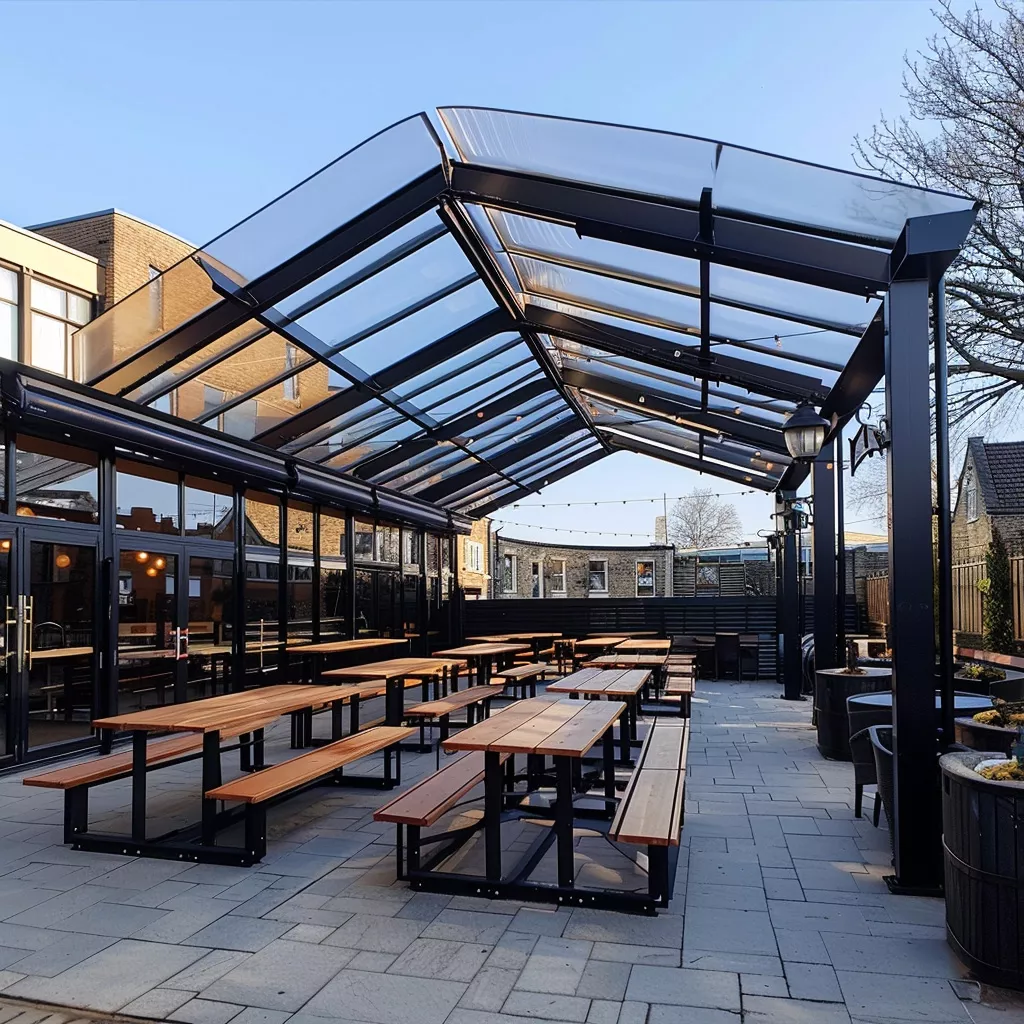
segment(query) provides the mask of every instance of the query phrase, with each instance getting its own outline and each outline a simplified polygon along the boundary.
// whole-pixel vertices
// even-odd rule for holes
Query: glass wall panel
[[[400,559],[400,528],[384,525],[378,525],[376,529],[376,538],[377,544],[376,561],[398,564]]]
[[[201,537],[229,542],[233,541],[233,527],[231,517],[233,505],[231,487],[219,482],[186,476],[184,493],[185,515],[185,536]]]
[[[33,748],[90,735],[97,707],[94,644],[94,626],[96,571],[96,552],[94,547],[32,540],[29,554],[29,590],[33,611],[27,700],[28,708],[28,746]]]
[[[279,576],[279,506],[272,496],[246,495],[244,504],[245,510],[246,574],[245,601],[246,647],[260,654],[261,668],[265,663],[264,650],[277,647],[280,606],[278,586]]]
[[[287,633],[289,640],[296,639],[311,640],[313,633],[314,572],[313,543],[313,512],[311,507],[290,502],[287,509],[287,548],[286,607]]]
[[[98,522],[98,486],[97,459],[94,453],[19,434],[17,456],[17,515],[89,523]]]
[[[322,641],[345,639],[349,636],[349,627],[347,606],[348,578],[345,557],[345,519],[343,515],[328,509],[321,509],[320,516],[320,633]]]
[[[375,557],[375,533],[374,524],[357,519],[354,523],[354,555],[357,560],[364,561],[373,561]]]
[[[201,555],[188,555],[188,624],[189,634],[188,693],[189,699],[228,691],[230,683],[233,593],[233,559]]]
[[[417,574],[406,572],[403,576],[403,590],[402,609],[405,635],[412,638],[420,633],[420,607],[421,577]]]
[[[123,530],[171,534],[179,534],[179,494],[180,490],[177,473],[162,467],[153,466],[117,459],[116,464],[116,486],[117,526]]]
[[[177,675],[178,609],[176,588],[177,559],[173,554],[145,549],[127,548],[120,551],[118,571],[118,710],[122,713],[176,702],[175,681]]]
[[[377,627],[377,612],[374,591],[375,574],[372,570],[358,569],[354,573],[355,587],[355,638],[378,636]]]
[[[419,531],[411,529],[402,529],[402,563],[406,568],[413,567],[418,574],[421,558],[421,539]]]

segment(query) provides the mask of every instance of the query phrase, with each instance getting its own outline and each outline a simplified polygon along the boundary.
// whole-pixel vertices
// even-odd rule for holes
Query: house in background
[[[981,437],[972,437],[968,441],[964,462],[960,475],[952,523],[952,547],[954,564],[982,559],[996,527],[1011,550],[1024,548],[1024,441],[988,443]]]

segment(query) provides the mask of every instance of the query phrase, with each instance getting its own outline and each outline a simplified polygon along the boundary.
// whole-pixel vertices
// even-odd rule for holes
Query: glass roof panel
[[[315,405],[330,395],[331,389],[328,380],[328,367],[318,361],[313,361],[305,370],[287,377],[261,392],[253,398],[257,408],[252,433],[239,435],[249,439]]]
[[[563,402],[562,411],[545,419],[532,430],[524,426],[525,422],[514,424],[514,428],[485,439],[483,444],[473,447],[474,454],[491,459],[500,453],[505,452],[556,426],[567,423],[577,415]]]
[[[455,395],[484,382],[499,378],[506,373],[523,366],[537,366],[529,348],[518,335],[504,334],[481,343],[454,358],[446,359],[440,364],[404,383],[399,389],[404,397],[417,400],[424,395],[421,404],[426,405]]]
[[[679,345],[699,347],[699,335],[652,324],[639,325],[636,321],[609,313],[590,309],[571,302],[540,295],[532,295],[528,298],[531,304],[586,321],[590,324],[606,325],[635,332],[641,332],[652,337]]]
[[[908,217],[970,209],[973,204],[966,199],[694,137],[651,130],[499,110],[465,107],[439,108],[439,115],[455,146],[459,159],[466,163],[632,192],[697,205],[704,187],[711,187],[716,210],[885,243],[896,241]]]
[[[697,298],[647,287],[627,281],[603,277],[536,259],[514,256],[512,260],[527,292],[569,302],[574,305],[645,323],[654,323],[676,330],[700,334],[700,304]]]
[[[202,259],[230,281],[242,286],[261,276],[441,165],[441,151],[424,115],[416,115],[394,125],[363,142],[204,246],[190,253],[77,332],[76,341],[82,354],[83,380],[91,380],[134,355],[152,341],[223,299],[212,287],[211,279],[195,257]]]
[[[449,396],[445,387],[439,387],[423,394],[417,401],[423,404],[429,411],[431,416],[441,422],[445,422],[481,407],[534,381],[542,378],[544,374],[533,363],[521,367],[495,381],[489,380],[464,392]]]
[[[439,474],[455,466],[459,470],[477,465],[477,461],[468,455],[460,448],[450,445],[446,445],[419,456],[415,461],[411,460],[407,468],[397,476],[391,475],[387,480],[387,486],[405,491],[418,483],[420,490],[441,479]]]
[[[832,362],[841,368],[849,358],[856,346],[859,337],[820,329],[804,327],[778,318],[711,302],[710,311],[711,334],[716,338],[725,341],[746,342],[787,353],[799,358],[803,356]],[[760,362],[759,355],[745,357]]]

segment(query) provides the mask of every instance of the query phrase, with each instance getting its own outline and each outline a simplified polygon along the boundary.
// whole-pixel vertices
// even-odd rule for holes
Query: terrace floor
[[[206,1024],[330,1024],[347,1020],[379,1024],[538,1024],[538,1020],[597,1024],[882,1024],[911,1021],[1010,1024],[1024,1021],[1024,999],[970,983],[944,940],[942,901],[890,896],[880,876],[890,871],[888,833],[852,816],[852,768],[821,759],[814,747],[809,704],[785,704],[769,684],[703,682],[694,701],[683,849],[672,907],[654,918],[418,894],[395,882],[392,827],[374,824],[371,810],[388,797],[370,790],[318,789],[272,812],[270,853],[261,865],[248,869],[75,853],[61,846],[61,794],[22,787],[16,775],[0,781],[0,1022],[12,1018],[8,996],[97,1012]],[[150,787],[167,822],[194,817],[195,764],[151,774]],[[127,783],[113,783],[93,791],[94,819],[116,818],[128,801]],[[433,755],[403,755],[404,778],[412,780],[433,769]]]

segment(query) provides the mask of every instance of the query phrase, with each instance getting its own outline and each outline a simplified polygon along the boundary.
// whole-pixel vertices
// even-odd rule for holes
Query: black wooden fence
[[[517,630],[552,630],[567,636],[580,637],[605,631],[654,631],[666,637],[681,635],[712,635],[718,631],[759,635],[759,676],[773,679],[776,669],[777,626],[776,621],[776,597],[748,597],[707,598],[545,599],[502,599],[464,602],[463,611],[464,636],[499,634]],[[813,627],[813,598],[804,598],[804,630],[809,633]],[[848,607],[847,628],[852,631],[856,625],[856,608]]]

